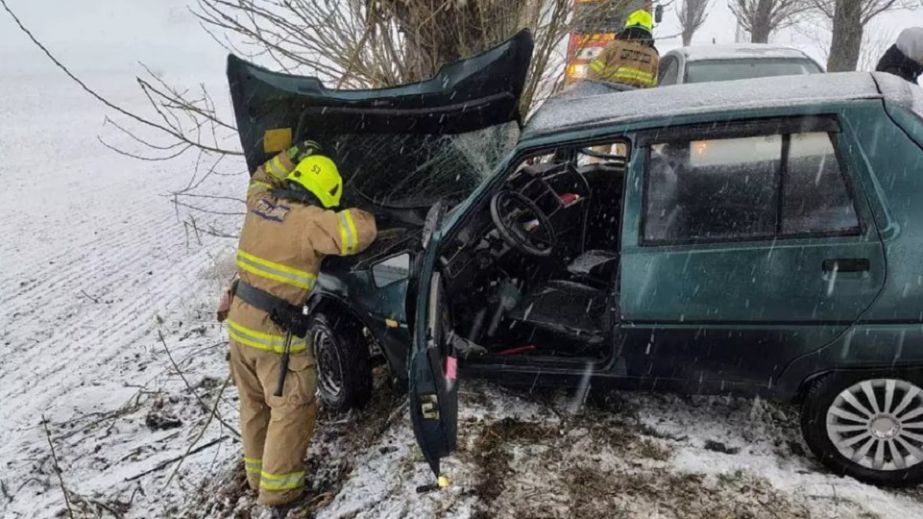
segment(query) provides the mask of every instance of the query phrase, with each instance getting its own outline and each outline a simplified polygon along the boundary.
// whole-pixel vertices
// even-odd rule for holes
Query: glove
[[[229,314],[230,307],[233,300],[237,285],[238,279],[235,277],[229,288],[222,294],[216,311],[216,315],[218,322],[222,322],[226,320]]]
[[[315,141],[311,140],[306,140],[289,148],[286,153],[291,162],[296,165],[301,162],[304,158],[322,151],[321,145]]]

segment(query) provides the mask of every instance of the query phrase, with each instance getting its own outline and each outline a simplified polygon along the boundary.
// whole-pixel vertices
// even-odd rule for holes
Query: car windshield
[[[687,64],[685,82],[693,83],[734,80],[774,76],[811,74],[823,72],[818,65],[807,59],[800,59],[780,58],[776,59],[754,58],[744,59],[694,61]]]
[[[346,194],[354,194],[377,205],[396,208],[410,208],[427,207],[443,198],[459,201],[468,196],[494,169],[503,158],[515,145],[519,136],[519,127],[516,121],[465,133],[446,135],[416,134],[342,134],[337,136],[334,148],[338,163],[347,183]]]

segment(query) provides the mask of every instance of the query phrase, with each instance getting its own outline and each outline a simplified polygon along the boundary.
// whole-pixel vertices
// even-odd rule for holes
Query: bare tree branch
[[[180,377],[189,391],[193,395],[204,412],[209,412],[209,408],[198,393],[193,387],[175,360],[170,350],[160,329],[157,329],[158,337],[175,371]],[[225,421],[220,412],[214,410],[215,416],[221,425],[238,438],[242,437],[239,431]]]
[[[694,33],[703,25],[707,18],[707,10],[711,0],[682,0],[676,7],[676,11],[682,30],[682,38],[684,47],[690,45]]]
[[[772,33],[780,29],[790,26],[796,21],[795,17],[811,8],[810,0],[728,0],[728,6],[742,28],[751,34],[751,42],[758,43],[767,43]]]
[[[70,503],[69,494],[63,479],[63,471],[60,467],[45,416],[41,415],[42,423],[51,454],[53,466],[52,467],[58,479],[59,485],[64,497],[67,512],[70,519],[74,519],[74,513]]]
[[[105,106],[125,116],[142,125],[164,133],[181,142],[213,152],[225,154],[241,154],[239,151],[219,148],[191,140],[188,136],[175,126],[170,124],[160,124],[123,108],[110,101],[92,89],[52,54],[50,50],[45,46],[27,29],[16,15],[9,7],[5,0],[0,0],[4,9],[11,17],[20,30],[25,33],[32,42],[63,72],[72,80],[80,86],[83,90]]]

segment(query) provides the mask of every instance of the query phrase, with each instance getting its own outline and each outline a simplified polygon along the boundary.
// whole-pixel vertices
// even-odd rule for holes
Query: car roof
[[[536,110],[523,129],[522,136],[523,140],[586,127],[643,121],[663,124],[674,117],[734,111],[797,106],[806,106],[862,99],[880,99],[884,97],[875,83],[878,73],[850,72],[842,73],[768,77],[730,81],[685,84],[609,93],[589,93],[583,96],[558,96],[550,98]]]
[[[811,59],[800,50],[788,47],[766,44],[735,44],[733,45],[708,45],[684,47],[672,50],[665,55],[680,55],[687,61],[721,60],[755,58],[798,59]]]

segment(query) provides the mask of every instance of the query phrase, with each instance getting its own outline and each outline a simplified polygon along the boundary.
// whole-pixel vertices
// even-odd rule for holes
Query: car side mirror
[[[441,198],[430,208],[426,215],[425,221],[423,226],[421,239],[423,248],[427,247],[432,236],[435,231],[440,225],[447,211],[447,205]]]
[[[663,5],[659,4],[655,6],[654,13],[654,17],[655,23],[661,23],[663,19],[663,14],[664,10]]]
[[[385,287],[391,284],[408,279],[410,272],[410,256],[407,252],[387,258],[373,265],[371,269],[374,284],[379,288]]]

